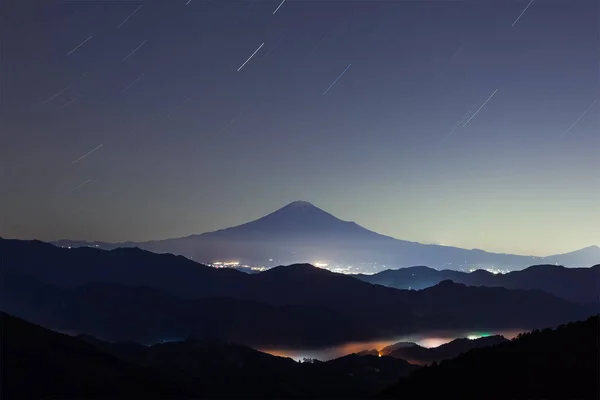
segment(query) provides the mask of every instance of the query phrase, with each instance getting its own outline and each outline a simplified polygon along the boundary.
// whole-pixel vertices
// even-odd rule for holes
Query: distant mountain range
[[[406,333],[445,329],[523,329],[556,325],[570,320],[581,319],[598,312],[598,305],[577,304],[538,290],[513,290],[497,287],[472,287],[446,280],[421,291],[395,289],[363,282],[355,277],[331,272],[305,264],[278,267],[256,274],[208,267],[179,256],[156,254],[133,247],[108,251],[91,248],[66,249],[35,241],[0,240],[0,253],[2,257],[2,286],[0,309],[53,329],[86,333],[110,340],[135,340],[141,342],[156,342],[193,336],[199,338],[217,338],[259,347],[286,346],[310,347],[381,338],[393,338]]]
[[[372,275],[354,275],[358,278],[366,282],[402,289],[423,289],[437,284],[445,280],[450,280],[472,286],[503,287],[511,289],[538,289],[575,302],[584,303],[600,303],[600,263],[590,268],[568,268],[552,265],[539,265],[530,267],[520,271],[515,271],[505,274],[494,274],[483,270],[479,270],[469,273],[451,270],[437,270],[422,266],[383,271]]]
[[[508,270],[516,270],[537,264],[553,264],[571,267],[588,267],[600,262],[600,247],[593,246],[569,253],[544,257],[525,256],[493,253],[475,249],[471,250],[439,245],[429,245],[395,239],[366,229],[353,222],[343,221],[307,202],[296,201],[260,219],[227,229],[179,238],[144,242],[109,243],[63,240],[53,243],[59,246],[68,247],[92,246],[104,249],[114,249],[118,247],[137,247],[158,253],[168,253],[185,256],[191,259],[206,263],[218,261],[238,261],[243,264],[268,267],[285,264],[321,262],[331,269],[340,268],[356,273],[370,273],[392,268],[423,265],[441,269],[500,268]]]

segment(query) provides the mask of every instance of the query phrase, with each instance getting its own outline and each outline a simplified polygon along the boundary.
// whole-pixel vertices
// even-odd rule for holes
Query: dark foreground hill
[[[410,377],[402,379],[396,384],[383,392],[379,397],[389,399],[433,398],[490,399],[600,399],[600,317],[596,316],[583,321],[560,326],[555,330],[546,329],[525,334],[511,341],[491,347],[475,349],[453,359],[415,371]]]
[[[247,347],[218,341],[200,341],[192,340],[148,346],[131,343],[108,343],[89,337],[74,337],[50,331],[2,313],[0,317],[1,388],[3,399],[74,398],[170,398],[174,399],[193,398],[368,398],[378,392],[380,398],[415,399],[419,398],[508,399],[598,399],[600,392],[600,318],[596,316],[585,321],[563,325],[553,331],[548,329],[522,335],[517,339],[490,347],[474,349],[456,358],[419,369],[401,360],[389,357],[351,355],[327,362],[298,363],[293,360],[269,355]]]
[[[438,270],[422,266],[383,271],[373,275],[356,275],[356,277],[366,282],[402,289],[413,289],[418,290],[433,286],[444,280],[450,280],[472,286],[503,287],[513,289],[538,289],[574,302],[587,303],[600,303],[600,264],[589,268],[567,268],[555,265],[540,265],[532,266],[523,270],[510,272],[506,274],[494,274],[484,270],[478,270],[470,273],[451,270]]]
[[[73,337],[54,332],[2,313],[0,321],[2,328],[0,332],[2,374],[0,378],[3,399],[71,398],[151,398],[287,398],[368,398],[418,368],[404,361],[388,357],[364,357],[352,355],[327,362],[298,363],[288,358],[276,357],[247,347],[219,341],[201,341],[191,340],[147,346],[143,346],[132,342],[107,343],[88,336]]]
[[[187,393],[182,387],[165,379],[154,371],[122,360],[80,340],[42,328],[1,312],[0,317],[0,335],[1,391],[3,399],[70,398],[132,398],[139,396],[146,398],[159,398],[169,396],[182,397]]]

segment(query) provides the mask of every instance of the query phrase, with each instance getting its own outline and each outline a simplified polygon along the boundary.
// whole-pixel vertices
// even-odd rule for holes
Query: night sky
[[[210,231],[256,219],[294,200],[307,200],[345,220],[353,220],[367,228],[402,239],[521,254],[550,255],[600,243],[600,0],[474,1],[284,1],[243,1],[7,1],[0,6],[0,176],[1,182],[0,237],[49,240],[68,239],[115,241],[160,239]]]

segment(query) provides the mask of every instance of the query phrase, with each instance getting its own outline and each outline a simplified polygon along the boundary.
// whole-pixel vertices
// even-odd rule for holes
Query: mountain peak
[[[306,218],[316,218],[322,220],[326,220],[346,223],[346,221],[341,220],[330,213],[322,209],[307,201],[297,200],[286,205],[259,219],[261,220],[275,216],[278,218],[282,218],[282,216],[288,217],[293,216],[293,218],[299,217],[303,219]]]
[[[330,217],[338,220],[336,217],[311,203],[307,201],[301,200],[296,200],[278,209],[262,218],[268,217],[271,215],[313,215],[318,216],[321,218],[326,217],[324,218]]]
[[[286,206],[284,206],[284,208],[291,207],[311,207],[318,208],[311,203],[307,201],[301,200],[297,200],[290,203]]]
[[[361,227],[354,223],[341,220],[307,201],[297,200],[282,207],[261,218],[241,225],[210,233],[204,235],[236,235],[236,237],[250,236],[255,239],[259,235],[276,235],[275,239],[279,239],[285,235],[302,235],[313,238],[319,235],[341,235],[346,238],[350,235],[361,235],[361,239],[366,235],[377,235]]]

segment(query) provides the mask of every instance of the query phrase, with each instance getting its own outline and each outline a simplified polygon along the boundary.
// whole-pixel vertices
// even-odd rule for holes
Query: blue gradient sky
[[[600,95],[600,2],[592,0],[535,0],[514,27],[510,26],[530,1],[288,1],[273,15],[280,1],[181,1],[117,1],[9,2],[1,6],[0,178],[3,185],[0,236],[52,240],[64,238],[112,241],[157,239],[203,232],[249,221],[298,199],[307,200],[341,218],[354,221],[370,229],[402,239],[521,254],[550,255],[600,243],[600,102],[568,130]],[[449,133],[469,109],[477,110],[497,88],[496,94],[466,126]],[[264,46],[238,73],[237,69],[263,42]],[[328,92],[321,95],[350,63],[351,67]],[[80,161],[72,163],[99,145],[103,146]],[[68,55],[75,47],[92,35],[91,39]],[[139,6],[137,13],[118,27]],[[141,43],[139,50],[122,62]]]

